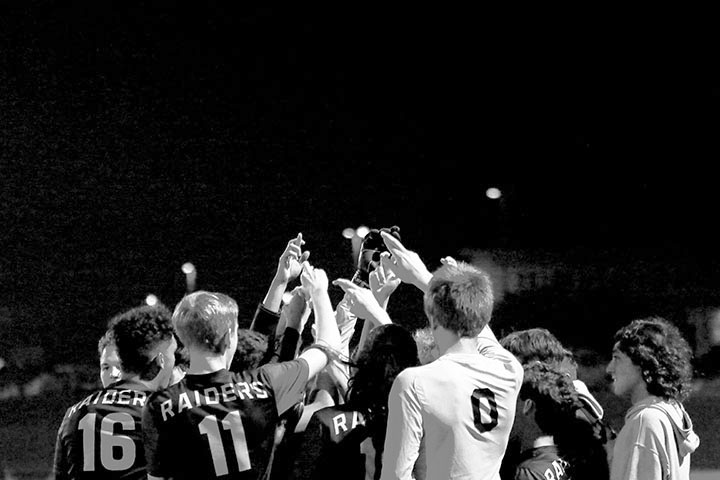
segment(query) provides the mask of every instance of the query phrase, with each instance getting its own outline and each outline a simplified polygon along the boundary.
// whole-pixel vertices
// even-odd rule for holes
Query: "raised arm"
[[[304,262],[301,278],[302,285],[310,292],[317,331],[317,344],[324,348],[309,348],[299,356],[308,362],[310,371],[309,378],[313,377],[326,366],[332,351],[338,352],[340,348],[340,336],[331,302],[328,293],[328,279],[326,274],[323,270],[312,267],[308,262]]]

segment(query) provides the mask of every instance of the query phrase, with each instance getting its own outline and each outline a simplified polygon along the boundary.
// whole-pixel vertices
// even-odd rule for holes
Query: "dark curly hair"
[[[254,369],[259,367],[268,349],[268,336],[254,330],[246,329],[238,329],[238,339],[237,348],[231,363],[230,371],[237,372]]]
[[[348,382],[347,403],[354,409],[362,412],[366,415],[374,446],[382,450],[384,443],[385,432],[387,421],[387,406],[390,390],[397,375],[406,368],[419,365],[417,347],[412,335],[406,328],[396,324],[387,324],[373,328],[368,337],[366,347],[359,352],[354,365],[356,370]]]
[[[550,365],[546,363],[536,361],[530,363],[524,367],[523,383],[519,395],[520,400],[532,400],[536,406],[535,421],[541,430],[550,435],[556,435],[561,432],[562,428],[575,419],[577,410],[582,407],[582,403],[570,378],[555,365]]]
[[[614,339],[619,350],[626,354],[634,364],[640,368],[642,378],[646,382],[648,393],[662,398],[683,401],[690,394],[692,377],[692,354],[689,344],[683,337],[678,328],[659,316],[633,320],[629,325],[622,328],[615,334]]]
[[[109,329],[115,342],[123,371],[140,375],[141,379],[148,380],[152,378],[145,378],[152,358],[152,352],[160,343],[171,340],[173,336],[173,330],[170,311],[162,303],[151,306],[146,305],[130,309],[112,318],[109,324]]]

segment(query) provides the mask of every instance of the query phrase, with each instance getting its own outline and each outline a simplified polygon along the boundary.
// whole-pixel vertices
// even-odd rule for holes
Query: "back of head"
[[[575,418],[577,410],[583,406],[570,378],[554,366],[541,362],[532,362],[524,367],[523,383],[519,395],[520,400],[532,400],[536,407],[535,420],[539,428],[548,435],[556,435],[571,421]]]
[[[150,372],[149,367],[152,360],[152,353],[162,343],[173,339],[173,329],[169,310],[162,303],[152,306],[142,306],[131,309],[114,317],[109,324],[109,334],[115,343],[123,372],[139,375],[142,380],[151,380],[157,372]]]
[[[535,420],[542,431],[549,435],[553,435],[561,456],[570,463],[573,478],[589,480],[607,479],[609,475],[606,451],[601,440],[597,437],[593,424],[578,416],[583,404],[570,378],[556,365],[550,365],[540,362],[532,362],[525,366],[525,373],[519,397],[521,400],[532,399],[536,407]]]
[[[463,337],[474,337],[488,324],[491,318],[494,301],[491,282],[488,275],[474,266],[459,261],[457,265],[445,265],[439,268],[433,275],[427,292],[424,297],[424,304],[425,312],[432,324],[441,326]]]
[[[553,365],[560,365],[572,355],[549,330],[542,328],[533,328],[512,332],[500,340],[500,344],[517,358],[520,363],[524,365],[537,361]]]
[[[348,402],[355,409],[365,412],[382,433],[384,435],[388,396],[393,383],[398,374],[406,368],[419,365],[416,343],[411,333],[402,326],[395,324],[389,324],[376,327],[371,331],[365,348],[358,353],[355,372],[349,383]]]
[[[230,371],[237,372],[258,368],[260,365],[268,349],[268,337],[261,333],[253,330],[245,329],[240,329],[238,332],[238,341],[236,350],[230,367]]]
[[[203,291],[198,291],[185,296],[177,305],[172,316],[172,321],[178,336],[184,345],[189,348],[197,348],[213,354],[222,354],[227,346],[230,332],[237,328],[238,307],[236,302],[226,294]]]
[[[632,362],[640,368],[643,379],[647,384],[648,393],[667,399],[683,401],[691,391],[692,371],[691,359],[692,354],[689,344],[683,337],[678,328],[662,318],[654,317],[641,319],[635,320],[617,332],[614,339],[619,349],[629,357]]]

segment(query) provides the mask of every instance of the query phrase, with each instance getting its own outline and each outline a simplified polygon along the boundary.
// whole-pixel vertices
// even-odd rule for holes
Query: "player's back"
[[[267,468],[279,415],[302,400],[309,369],[303,359],[267,365],[258,369],[234,374],[225,370],[203,375],[186,375],[182,381],[151,397],[144,418],[145,439],[149,474],[160,477],[171,477],[175,479],[250,479],[261,478]]]
[[[522,368],[511,355],[494,358],[474,353],[465,354],[449,353],[427,365],[408,369],[401,373],[397,379],[414,390],[422,415],[428,479],[454,478],[494,479],[498,477],[501,460],[505,450],[514,419],[517,397],[522,380]]]
[[[129,480],[146,478],[146,464],[142,442],[141,423],[141,412],[149,394],[140,384],[120,381],[90,395],[67,410],[59,429],[56,444],[54,468],[56,480],[73,479],[125,479]]]
[[[292,480],[311,479],[315,480],[336,478],[341,475],[344,480],[365,479],[365,456],[361,451],[361,443],[369,440],[365,417],[362,412],[356,411],[346,405],[339,405],[323,408],[314,413],[303,433],[297,434],[294,439],[298,449],[298,453],[294,461]]]

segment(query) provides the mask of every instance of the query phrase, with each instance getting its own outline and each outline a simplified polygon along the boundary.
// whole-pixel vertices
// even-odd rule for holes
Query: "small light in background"
[[[189,262],[187,262],[182,265],[182,270],[184,274],[185,272],[186,278],[186,289],[187,293],[191,293],[195,291],[196,285],[197,271],[194,265]]]
[[[486,195],[489,199],[493,199],[494,200],[500,198],[502,194],[500,190],[497,188],[493,187],[486,189]]]
[[[355,232],[355,233],[359,238],[364,239],[365,237],[369,232],[369,228],[367,226],[361,225],[363,226],[359,226]]]
[[[342,232],[343,237],[347,239],[352,239],[356,232],[355,231],[353,228],[345,228]]]
[[[145,303],[149,306],[153,306],[157,305],[158,301],[158,299],[156,295],[152,294],[148,294],[145,300]]]

